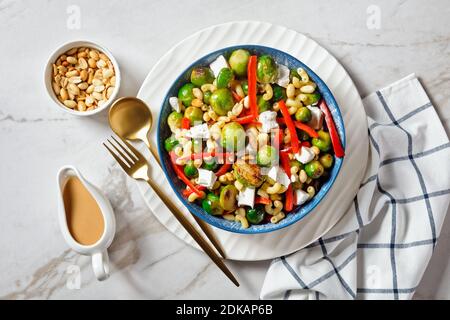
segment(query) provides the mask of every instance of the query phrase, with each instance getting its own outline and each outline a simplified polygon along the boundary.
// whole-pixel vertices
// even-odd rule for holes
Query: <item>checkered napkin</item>
[[[435,247],[450,202],[450,143],[436,112],[417,78],[413,74],[366,97],[363,102],[368,118],[370,149],[369,161],[365,176],[353,203],[344,216],[326,235],[298,252],[275,259],[268,270],[262,289],[261,299],[410,299],[421,279]]]

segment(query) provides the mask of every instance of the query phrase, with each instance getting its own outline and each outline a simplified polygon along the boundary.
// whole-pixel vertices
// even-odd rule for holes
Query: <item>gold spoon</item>
[[[153,156],[161,166],[160,160],[158,154],[149,140],[148,135],[152,126],[153,120],[151,112],[147,105],[140,99],[133,97],[124,97],[115,101],[112,105],[109,111],[109,123],[112,130],[119,136],[128,140],[139,140],[144,142],[151,152]],[[225,259],[225,255],[220,245],[211,232],[208,225],[204,221],[192,214],[197,223],[208,238],[217,250],[220,255]]]

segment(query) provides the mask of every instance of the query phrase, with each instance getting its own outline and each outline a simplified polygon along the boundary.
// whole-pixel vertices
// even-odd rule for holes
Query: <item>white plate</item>
[[[250,261],[270,259],[291,253],[306,246],[326,233],[343,215],[351,204],[363,177],[368,155],[367,122],[361,99],[349,75],[334,57],[314,41],[295,31],[267,23],[247,21],[217,25],[200,31],[180,42],[161,58],[148,74],[138,94],[139,98],[143,100],[150,106],[154,119],[158,119],[160,107],[167,91],[177,76],[193,62],[209,53],[225,47],[247,44],[261,45],[276,48],[292,55],[310,67],[328,85],[339,105],[344,120],[346,135],[346,156],[339,174],[332,188],[313,212],[300,221],[288,227],[270,233],[250,235],[233,233],[212,227],[226,254],[229,259]],[[192,239],[145,183],[138,182],[138,186],[148,206],[162,224],[169,230],[185,242],[198,248]],[[175,202],[189,215],[170,187],[162,171],[152,158],[152,176],[172,195]],[[152,129],[151,137],[156,145],[156,128]],[[195,224],[194,219],[190,216],[190,220]]]

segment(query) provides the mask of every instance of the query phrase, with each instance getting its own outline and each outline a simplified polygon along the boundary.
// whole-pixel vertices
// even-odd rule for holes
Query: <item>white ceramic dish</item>
[[[116,225],[114,213],[111,205],[109,201],[98,188],[85,179],[75,167],[69,165],[61,168],[57,174],[58,196],[58,219],[63,236],[70,248],[81,254],[91,256],[93,269],[96,277],[99,281],[103,281],[109,277],[109,258],[107,250],[113,240],[116,229]],[[64,185],[69,177],[77,177],[92,196],[97,203],[103,216],[105,229],[101,237],[96,243],[89,245],[84,245],[77,242],[72,236],[69,230],[64,203],[63,194]]]
[[[341,171],[329,192],[311,214],[295,224],[280,230],[268,233],[250,235],[233,233],[211,227],[229,259],[250,261],[270,259],[291,253],[306,246],[326,233],[344,214],[352,203],[363,177],[368,157],[367,122],[361,99],[349,75],[333,56],[311,39],[295,31],[267,23],[248,21],[242,21],[213,26],[198,32],[179,43],[166,53],[150,71],[137,96],[150,106],[154,119],[158,117],[161,104],[168,89],[179,74],[189,66],[192,62],[209,53],[222,48],[246,44],[253,44],[276,48],[294,56],[307,65],[327,84],[337,101],[343,117],[347,135],[346,155]],[[198,248],[187,232],[179,224],[158,198],[145,183],[138,182],[138,186],[147,204],[159,221],[178,237],[187,243]],[[152,177],[162,185],[195,225],[194,220],[176,197],[154,159],[149,158],[153,169],[151,173]],[[152,130],[151,138],[156,146],[156,130]],[[139,145],[144,154],[149,155],[144,146]]]
[[[121,80],[121,76],[118,63],[110,51],[98,44],[89,41],[79,40],[65,43],[55,50],[50,56],[46,64],[44,72],[44,81],[45,87],[52,101],[61,109],[73,115],[80,116],[91,116],[109,108],[114,100],[116,99],[120,86]],[[68,108],[59,101],[52,87],[52,76],[53,68],[52,66],[59,56],[71,49],[77,47],[85,47],[97,49],[105,54],[111,61],[114,67],[116,79],[116,83],[115,88],[110,98],[102,106],[90,111],[79,111]]]

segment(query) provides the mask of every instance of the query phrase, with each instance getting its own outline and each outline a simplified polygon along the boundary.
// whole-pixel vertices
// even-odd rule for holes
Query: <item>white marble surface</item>
[[[0,142],[2,159],[0,163],[0,298],[56,299],[141,298],[159,299],[163,298],[224,299],[257,298],[269,262],[248,263],[232,262],[228,265],[238,276],[242,284],[240,288],[233,287],[208,260],[205,256],[181,242],[160,225],[145,206],[134,183],[121,172],[101,146],[101,142],[110,134],[105,113],[89,119],[75,118],[59,111],[45,95],[42,78],[43,67],[50,52],[61,43],[72,39],[83,38],[101,42],[111,50],[120,64],[123,80],[120,95],[135,95],[149,69],[172,45],[199,29],[221,22],[249,19],[279,23],[308,35],[328,49],[342,62],[353,78],[362,96],[412,72],[418,74],[435,104],[448,133],[450,133],[450,7],[446,0],[344,1],[253,1],[232,0],[188,1],[20,1],[0,0],[0,48],[1,56],[0,98]],[[58,167],[70,163],[78,166],[92,181],[105,189],[115,208],[119,230],[110,250],[113,269],[111,279],[101,283],[94,280],[89,258],[76,255],[67,248],[59,231],[56,216],[56,192],[55,175]],[[434,256],[416,294],[416,298],[450,298],[450,222],[447,218]],[[68,5],[78,5],[81,10],[81,29],[69,30],[66,26]],[[369,30],[366,25],[368,6],[375,3],[380,7],[381,29]],[[81,269],[81,289],[68,289],[66,269],[72,265],[79,265]]]

